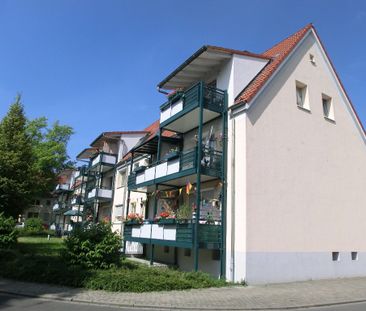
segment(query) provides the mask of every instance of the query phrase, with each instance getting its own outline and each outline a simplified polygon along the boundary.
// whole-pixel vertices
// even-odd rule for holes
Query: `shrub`
[[[110,224],[102,223],[90,224],[87,227],[74,229],[71,234],[64,242],[66,247],[63,253],[64,259],[71,264],[83,266],[87,268],[98,268],[105,269],[117,266],[120,262],[120,256],[121,240],[120,236],[113,232],[112,232]]]
[[[11,247],[15,245],[17,241],[17,233],[15,229],[15,222],[13,218],[9,217],[10,218],[5,217],[3,213],[0,213],[0,249],[6,249]]]
[[[44,227],[43,227],[41,219],[37,218],[30,218],[25,221],[25,225],[24,227],[25,231],[29,234],[36,234],[44,231]]]

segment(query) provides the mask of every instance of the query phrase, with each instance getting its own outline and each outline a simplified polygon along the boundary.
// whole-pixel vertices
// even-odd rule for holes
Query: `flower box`
[[[180,154],[179,151],[170,151],[172,152],[167,153],[164,158],[168,161],[179,157]]]
[[[174,218],[162,218],[158,220],[158,224],[163,224],[161,225],[166,224],[164,225],[170,224],[174,224],[176,223],[176,219]]]
[[[142,172],[146,170],[146,166],[140,166],[134,169],[134,173],[137,173],[135,174]]]
[[[127,220],[125,223],[125,225],[131,225],[129,226],[134,225],[140,225],[142,224],[141,221],[137,220]]]

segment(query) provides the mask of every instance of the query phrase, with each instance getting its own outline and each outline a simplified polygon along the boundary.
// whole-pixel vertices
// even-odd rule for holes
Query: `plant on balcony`
[[[168,153],[163,157],[167,160],[168,160],[168,161],[176,158],[179,157],[179,148],[177,147],[173,147],[175,148],[171,148]]]
[[[192,219],[192,208],[187,204],[183,204],[178,208],[176,212],[176,216],[177,220],[182,221],[186,221]]]
[[[134,173],[137,173],[135,174],[140,173],[144,171],[145,171],[146,167],[147,166],[139,166],[134,169]]]
[[[155,221],[159,222],[157,223],[160,224],[174,224],[176,219],[176,217],[172,212],[166,211],[164,211],[160,213],[159,216],[155,217]]]
[[[135,213],[132,213],[128,214],[126,219],[125,222],[126,225],[141,225],[143,223],[143,219],[142,215]]]

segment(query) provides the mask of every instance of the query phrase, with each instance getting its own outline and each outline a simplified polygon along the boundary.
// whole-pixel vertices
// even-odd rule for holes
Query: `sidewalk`
[[[348,279],[326,280],[259,286],[216,288],[194,290],[146,293],[114,293],[102,291],[96,291],[77,289],[58,286],[22,282],[5,279],[0,279],[0,292],[15,294],[31,297],[107,305],[127,307],[170,309],[245,310],[257,310],[290,309],[304,307],[330,305],[345,303],[366,301],[366,278],[352,278]]]

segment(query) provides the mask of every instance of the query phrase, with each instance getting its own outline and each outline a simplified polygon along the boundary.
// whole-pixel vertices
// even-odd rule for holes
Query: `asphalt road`
[[[72,302],[54,301],[42,299],[13,295],[4,294],[0,293],[0,310],[9,311],[19,311],[23,310],[32,311],[65,311],[63,310],[72,311],[111,311],[132,310],[130,311],[157,310],[159,309],[148,309],[126,308],[122,308],[105,306],[101,306],[89,304],[84,304]],[[296,309],[298,311],[366,311],[366,303],[356,303],[354,304],[340,305],[328,307]]]

